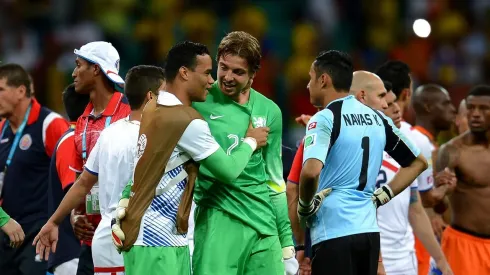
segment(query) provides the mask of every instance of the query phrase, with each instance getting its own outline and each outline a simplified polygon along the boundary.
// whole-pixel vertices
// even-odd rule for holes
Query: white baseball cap
[[[75,49],[74,52],[76,55],[88,61],[99,65],[106,76],[113,82],[120,85],[124,85],[124,80],[119,74],[119,68],[120,58],[118,52],[112,44],[107,42],[101,41],[94,41],[96,42],[91,42],[84,45],[79,49]]]

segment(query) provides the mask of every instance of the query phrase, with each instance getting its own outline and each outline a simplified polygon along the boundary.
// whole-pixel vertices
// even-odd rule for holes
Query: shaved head
[[[387,108],[387,104],[385,98],[387,94],[383,81],[375,74],[367,71],[355,71],[353,74],[353,79],[350,91],[350,94],[355,96],[358,100],[370,107],[378,110],[382,110]]]
[[[412,99],[412,105],[417,117],[426,119],[432,121],[436,127],[441,130],[448,130],[454,120],[456,110],[452,104],[448,91],[442,86],[435,84],[426,84],[428,85],[423,85],[417,88],[413,94]]]

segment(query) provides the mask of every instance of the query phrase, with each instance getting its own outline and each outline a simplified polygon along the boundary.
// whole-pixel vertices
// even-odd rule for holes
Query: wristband
[[[304,251],[305,249],[305,245],[296,245],[295,247],[295,251]]]
[[[246,137],[243,141],[243,142],[248,144],[252,149],[254,152],[257,148],[257,142],[255,138],[251,137]]]
[[[306,209],[307,209],[307,212],[309,212],[313,211],[314,207],[314,204],[312,200],[310,203],[306,203],[302,200],[301,199],[300,197],[298,202],[299,208],[300,206],[302,210]],[[302,212],[304,211],[300,211]]]

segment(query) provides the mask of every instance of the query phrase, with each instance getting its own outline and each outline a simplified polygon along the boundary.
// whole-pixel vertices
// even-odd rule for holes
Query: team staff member
[[[9,237],[2,233],[0,237],[0,270],[2,275],[16,275],[20,274],[31,275],[46,275],[47,264],[41,261],[30,244],[48,217],[47,205],[48,201],[47,192],[50,160],[56,144],[59,139],[68,128],[68,123],[58,114],[40,105],[31,95],[31,85],[28,74],[20,65],[14,64],[0,65],[0,116],[7,118],[0,125],[0,179],[2,208],[11,218],[19,223],[25,233],[25,240],[24,244],[16,248],[11,247]]]
[[[74,136],[76,150],[70,168],[77,173],[82,173],[86,161],[97,141],[101,131],[109,125],[129,115],[130,109],[127,99],[123,94],[115,91],[115,85],[124,85],[124,80],[118,75],[119,69],[119,55],[116,49],[108,42],[97,41],[86,44],[76,51],[76,67],[73,72],[75,91],[84,94],[89,94],[90,101],[83,114],[77,121]],[[88,214],[83,204],[81,215],[73,215],[75,233],[82,241],[77,275],[94,275],[94,268],[92,259],[91,242],[94,231],[101,219],[98,209],[89,209]],[[96,193],[98,186],[96,184],[92,193]],[[89,194],[86,199],[91,199],[93,194]]]
[[[48,209],[49,215],[52,215],[75,180],[75,172],[68,168],[75,150],[74,137],[74,130],[77,119],[83,114],[84,110],[90,99],[89,95],[76,93],[74,88],[74,84],[70,84],[63,93],[63,102],[68,117],[71,122],[70,128],[62,137],[59,141],[54,152],[51,160],[48,193]],[[48,270],[56,275],[76,275],[78,263],[78,258],[80,251],[80,243],[75,236],[70,221],[69,217],[66,217],[60,226],[57,253],[50,256],[48,263]]]

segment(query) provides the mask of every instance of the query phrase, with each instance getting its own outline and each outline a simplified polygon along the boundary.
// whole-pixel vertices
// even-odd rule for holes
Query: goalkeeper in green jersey
[[[277,275],[296,274],[298,267],[295,257],[291,227],[289,221],[281,155],[282,147],[282,117],[280,109],[275,103],[250,87],[260,66],[261,53],[259,43],[256,38],[245,32],[232,32],[222,39],[218,48],[217,58],[218,64],[218,81],[213,84],[205,102],[192,104],[208,123],[212,134],[223,149],[230,155],[242,141],[251,120],[253,127],[266,127],[270,129],[267,146],[256,152],[240,176],[232,182],[222,184],[209,170],[201,166],[194,193],[194,199],[197,205],[195,212],[195,221],[193,267],[194,275],[217,274],[221,275],[234,274],[260,274]]]

